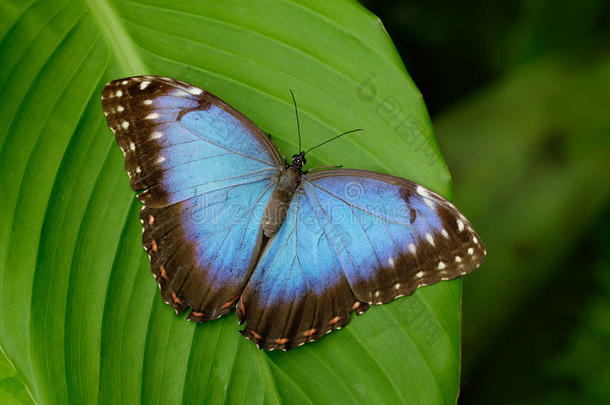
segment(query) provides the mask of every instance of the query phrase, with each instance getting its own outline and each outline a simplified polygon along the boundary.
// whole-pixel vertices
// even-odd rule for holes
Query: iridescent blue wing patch
[[[163,298],[180,314],[188,307],[192,308],[188,318],[200,321],[215,319],[230,311],[234,306],[252,272],[262,241],[260,226],[263,209],[269,200],[275,179],[283,164],[275,146],[251,121],[221,100],[206,91],[173,79],[154,76],[141,76],[116,80],[105,86],[102,95],[102,103],[108,124],[115,134],[117,142],[125,155],[125,165],[131,185],[144,205],[140,217],[143,227],[143,244],[150,257],[152,270],[160,287]]]
[[[349,323],[351,310],[361,313],[373,304],[383,304],[413,292],[419,287],[454,278],[472,271],[481,263],[486,253],[483,245],[468,221],[452,204],[437,194],[417,184],[401,178],[366,171],[341,169],[321,171],[304,176],[289,208],[285,222],[262,256],[237,306],[239,319],[246,322],[243,334],[265,349],[288,349],[317,339]]]

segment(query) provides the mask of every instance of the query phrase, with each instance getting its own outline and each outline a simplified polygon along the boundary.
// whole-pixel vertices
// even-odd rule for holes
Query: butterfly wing
[[[215,319],[231,310],[249,277],[261,245],[260,219],[282,164],[279,154],[269,139],[247,118],[210,93],[174,79],[154,76],[139,76],[109,82],[102,92],[102,102],[107,121],[125,155],[125,166],[133,189],[139,192],[138,197],[144,204],[140,217],[143,227],[143,244],[151,260],[151,267],[160,287],[163,298],[180,314],[188,307],[193,308],[188,318],[201,321]]]
[[[288,349],[316,339],[349,323],[351,310],[362,312],[372,304],[382,304],[411,293],[419,287],[454,278],[470,272],[480,265],[486,253],[483,245],[468,221],[452,204],[437,194],[415,183],[396,177],[360,170],[327,170],[304,176],[287,214],[286,221],[261,258],[243,294],[238,307],[238,317],[246,322],[243,334],[266,349]]]

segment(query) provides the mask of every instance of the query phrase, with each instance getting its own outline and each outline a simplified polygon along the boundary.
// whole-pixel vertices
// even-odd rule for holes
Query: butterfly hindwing
[[[291,348],[315,340],[336,329],[340,329],[349,322],[351,310],[363,313],[370,306],[355,297],[344,275],[333,249],[333,239],[329,238],[320,222],[314,217],[317,213],[314,204],[303,194],[297,193],[294,197],[283,225],[261,258],[242,296],[237,309],[240,321],[246,320],[246,325],[242,333],[266,350]]]
[[[113,81],[103,89],[102,102],[107,121],[125,155],[125,166],[133,189],[139,192],[138,197],[144,204],[140,217],[143,227],[143,244],[150,257],[152,271],[158,281],[163,298],[180,313],[191,306],[190,319],[205,321],[217,318],[233,308],[250,275],[261,244],[260,219],[271,194],[272,186],[282,164],[278,152],[268,138],[244,116],[210,93],[173,79],[154,76],[140,76]]]
[[[437,194],[415,183],[396,177],[360,170],[328,170],[305,175],[292,201],[285,223],[262,256],[238,306],[238,314],[246,323],[243,333],[265,349],[287,349],[318,338],[347,324],[351,310],[362,311],[372,304],[382,304],[411,293],[421,286],[456,277],[474,270],[486,256],[483,245],[467,220],[452,204]]]

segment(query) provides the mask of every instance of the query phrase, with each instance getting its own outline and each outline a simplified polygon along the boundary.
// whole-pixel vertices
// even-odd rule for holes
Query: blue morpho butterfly
[[[419,287],[454,278],[472,271],[480,265],[486,253],[483,244],[465,217],[447,200],[422,186],[401,178],[363,170],[339,169],[304,171],[305,152],[301,151],[288,163],[269,138],[246,117],[212,94],[175,79],[153,76],[140,76],[116,80],[106,85],[102,94],[102,102],[107,121],[125,155],[125,165],[131,184],[143,206],[140,216],[143,227],[143,242],[163,298],[179,315],[189,308],[188,320],[209,321],[221,317],[236,307],[239,321],[245,324],[242,334],[266,350],[280,349],[285,350],[313,341],[348,324],[352,310],[361,315],[371,304],[382,304],[411,293]]]

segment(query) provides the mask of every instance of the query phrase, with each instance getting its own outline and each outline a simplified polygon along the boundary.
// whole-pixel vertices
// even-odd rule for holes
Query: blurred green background
[[[463,314],[463,370],[460,403],[465,404],[564,404],[610,403],[610,117],[610,2],[597,0],[571,1],[474,1],[454,2],[446,0],[382,1],[367,0],[362,3],[379,16],[396,45],[410,73],[422,93],[432,117],[436,135],[453,176],[455,200],[486,242],[489,255],[483,268],[464,279]]]

